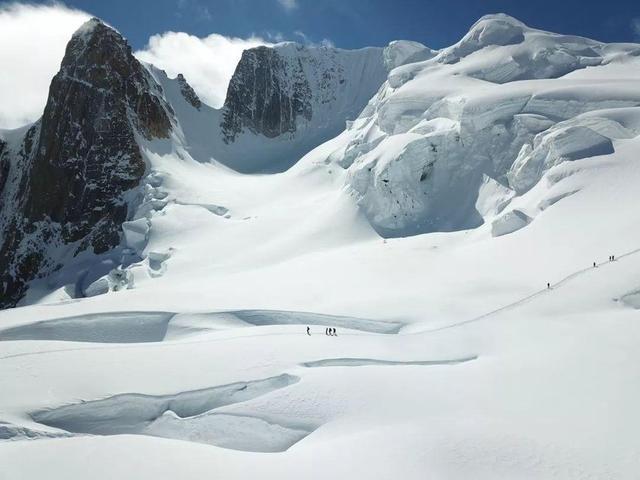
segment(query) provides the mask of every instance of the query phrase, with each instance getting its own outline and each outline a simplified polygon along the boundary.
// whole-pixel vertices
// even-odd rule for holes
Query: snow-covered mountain
[[[184,137],[183,142],[193,157],[201,161],[215,160],[243,173],[272,172],[286,170],[310,150],[340,133],[345,127],[345,121],[355,119],[386,79],[390,70],[408,61],[429,58],[435,53],[417,42],[397,41],[384,48],[365,48],[358,50],[345,50],[327,47],[313,47],[287,42],[270,47],[256,47],[244,52],[231,79],[224,106],[219,111],[199,103],[187,107],[179,96],[173,80],[152,67],[158,81],[164,86],[169,102],[175,106]]]
[[[394,42],[385,48],[348,51],[286,44],[246,51],[232,80],[225,106],[218,111],[204,104],[182,76],[170,80],[160,69],[134,61],[121,35],[93,20],[73,38],[41,121],[0,135],[2,262],[11,267],[2,279],[3,299],[21,306],[0,311],[0,478],[125,478],[283,478],[635,479],[640,468],[637,434],[640,392],[635,354],[639,341],[640,196],[640,44],[609,44],[532,29],[504,14],[482,17],[456,45],[436,51],[412,42]]]
[[[458,43],[441,51],[432,59],[399,67],[392,71],[386,83],[344,135],[348,141],[330,157],[349,172],[348,183],[373,226],[383,235],[401,236],[423,232],[456,230],[477,227],[504,211],[506,216],[512,215],[508,204],[512,198],[523,195],[537,185],[546,173],[563,162],[613,153],[613,139],[631,138],[639,134],[634,118],[626,108],[640,106],[640,95],[635,69],[624,74],[627,64],[635,65],[640,50],[637,44],[609,45],[582,38],[559,35],[532,29],[507,15],[493,15],[481,18]],[[580,171],[579,164],[559,168]],[[532,218],[540,209],[532,208],[526,213]],[[551,173],[545,179],[556,184]]]
[[[71,287],[74,295],[84,294],[91,282],[117,265],[126,266],[137,258],[140,236],[145,237],[148,226],[144,220],[149,202],[159,204],[160,199],[153,197],[153,176],[146,177],[150,154],[166,148],[203,162],[215,159],[239,171],[276,170],[288,166],[313,147],[339,133],[348,117],[354,119],[385,79],[388,71],[413,56],[430,55],[430,49],[413,42],[395,42],[387,47],[349,51],[284,43],[273,48],[259,47],[245,52],[232,78],[224,106],[220,111],[204,105],[182,75],[170,80],[163,71],[140,64],[121,35],[95,18],[80,28],[69,43],[60,71],[54,78],[43,118],[31,126],[0,134],[0,161],[2,165],[0,227],[4,233],[0,247],[3,274],[0,305],[11,305],[21,298],[29,281],[63,269],[62,277],[75,276],[78,285]],[[146,145],[153,140],[168,139],[164,144]],[[98,261],[90,254],[105,254]],[[90,275],[92,262],[99,266]]]

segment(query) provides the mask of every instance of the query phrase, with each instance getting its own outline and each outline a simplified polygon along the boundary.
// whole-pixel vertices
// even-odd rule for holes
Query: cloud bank
[[[51,79],[58,70],[67,43],[74,31],[90,17],[87,13],[57,4],[40,6],[13,3],[0,6],[0,63],[2,70],[0,77],[0,128],[15,128],[36,120],[41,116],[45,105]]]
[[[241,56],[243,50],[261,45],[271,45],[265,40],[258,37],[253,37],[246,39],[227,37],[218,34],[214,34],[201,38],[182,32],[167,32],[151,36],[146,47],[142,50],[135,52],[136,57],[166,71],[170,77],[175,77],[178,73],[182,73],[204,103],[214,107],[219,107],[223,104],[228,83]]]

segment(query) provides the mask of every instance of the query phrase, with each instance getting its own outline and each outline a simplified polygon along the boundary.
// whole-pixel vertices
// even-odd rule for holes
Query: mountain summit
[[[133,56],[130,47],[120,34],[94,17],[80,27],[69,42],[59,71],[52,81],[43,117],[13,141],[13,148],[4,147],[3,160],[7,173],[0,192],[2,199],[0,225],[4,233],[0,247],[0,269],[3,273],[0,295],[3,305],[11,304],[21,297],[27,282],[38,276],[51,273],[66,256],[76,256],[85,251],[103,253],[120,244],[121,224],[127,219],[132,193],[139,185],[146,169],[136,138],[167,138],[171,131],[171,109],[162,98],[162,91],[145,69]]]

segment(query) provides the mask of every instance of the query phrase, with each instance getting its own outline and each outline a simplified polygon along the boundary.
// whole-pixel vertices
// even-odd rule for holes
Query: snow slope
[[[141,259],[121,271],[117,291],[76,299],[51,278],[34,285],[26,306],[0,312],[0,439],[0,478],[99,478],[300,478],[584,479],[589,478],[635,479],[640,470],[638,361],[639,324],[640,212],[638,205],[640,129],[640,62],[634,45],[609,45],[532,30],[505,16],[482,18],[462,41],[447,50],[392,71],[386,84],[349,129],[303,156],[291,169],[275,175],[241,174],[214,160],[203,163],[177,102],[171,102],[182,127],[170,140],[142,144],[150,166],[145,201],[126,233]],[[497,62],[507,63],[499,81],[479,77],[496,71]],[[575,60],[550,55],[550,42]],[[325,327],[337,327],[338,337],[325,336]]]

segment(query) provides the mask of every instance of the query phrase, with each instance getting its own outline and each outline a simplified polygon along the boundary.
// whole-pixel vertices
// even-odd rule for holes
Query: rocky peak
[[[270,47],[262,46],[246,50],[239,61],[228,88],[224,106],[221,126],[225,141],[230,144],[245,132],[272,138],[287,134],[291,139],[303,141],[303,137],[314,137],[314,142],[336,134],[344,128],[345,120],[355,118],[387,77],[388,69],[392,62],[384,57],[384,49],[372,47],[356,50],[345,50],[322,46],[305,46],[291,42],[286,42]]]
[[[50,91],[50,102],[52,93],[85,88],[102,91],[104,96],[109,94],[124,101],[124,106],[134,115],[138,129],[147,139],[168,137],[171,124],[169,118],[170,108],[161,101],[162,90],[160,86],[152,80],[147,71],[132,54],[130,45],[119,33],[96,18],[92,18],[79,28],[68,43],[59,73],[54,78]]]
[[[71,251],[74,256],[85,250],[102,253],[119,244],[121,224],[128,218],[128,193],[138,186],[147,168],[136,139],[166,138],[170,135],[173,110],[163,101],[161,88],[132,54],[130,46],[119,33],[95,18],[82,25],[68,43],[60,70],[52,80],[43,117],[25,134],[20,152],[14,154],[21,161],[12,162],[8,176],[15,185],[9,198],[5,197],[0,213],[1,243],[0,270],[3,276],[0,282],[0,296],[5,304],[12,304],[24,293],[26,283],[39,275],[55,269],[60,259],[52,252]]]
[[[179,84],[180,90],[183,96],[186,100],[189,103],[196,109],[200,110],[202,103],[195,91],[187,81],[181,72],[177,77],[177,80]]]
[[[244,51],[228,87],[224,108],[222,127],[224,138],[227,143],[235,140],[236,135],[246,128],[252,132],[272,138],[286,132],[296,131],[296,118],[301,117],[310,120],[312,115],[311,100],[312,95],[308,79],[304,74],[300,60],[290,63],[273,48],[261,46]]]
[[[233,143],[244,134],[260,135],[269,139],[287,134],[289,140],[302,143],[309,147],[335,135],[344,128],[346,120],[354,120],[387,78],[389,71],[407,62],[421,61],[433,57],[436,52],[416,42],[396,41],[384,48],[372,47],[355,50],[346,50],[323,46],[307,46],[285,41],[272,47],[261,46],[244,51],[229,84],[223,110],[221,125],[224,140],[228,144]]]

